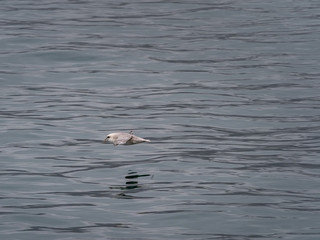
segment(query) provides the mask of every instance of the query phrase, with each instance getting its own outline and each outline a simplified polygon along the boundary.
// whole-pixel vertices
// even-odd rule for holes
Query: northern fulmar
[[[112,133],[108,134],[106,138],[105,137],[104,142],[109,142],[113,143],[114,146],[121,145],[131,145],[146,142],[150,142],[150,140],[146,139],[133,135],[133,131],[128,132],[130,133],[117,132],[119,133]]]

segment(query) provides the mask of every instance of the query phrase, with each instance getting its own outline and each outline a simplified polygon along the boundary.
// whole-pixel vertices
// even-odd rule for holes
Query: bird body
[[[139,137],[132,134],[132,131],[129,132],[131,133],[122,133],[124,132],[112,133],[108,134],[104,141],[105,142],[109,142],[114,143],[112,144],[116,146],[119,145],[131,145],[146,142],[150,142],[150,140]]]

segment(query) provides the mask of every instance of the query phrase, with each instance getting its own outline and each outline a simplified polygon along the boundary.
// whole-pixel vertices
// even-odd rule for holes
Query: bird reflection
[[[139,174],[135,171],[129,171],[127,175],[125,177],[126,180],[125,185],[115,186],[110,187],[113,189],[130,190],[135,189],[141,187],[141,184],[139,184],[138,179],[142,177],[147,177],[152,175],[148,174]]]
[[[139,187],[138,180],[138,178],[142,177],[146,177],[151,175],[149,174],[141,174],[141,175],[134,171],[129,171],[127,176],[125,176],[125,179],[127,179],[126,184],[126,189],[134,189]]]

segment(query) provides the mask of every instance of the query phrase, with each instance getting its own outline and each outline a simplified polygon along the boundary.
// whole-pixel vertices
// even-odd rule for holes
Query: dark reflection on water
[[[138,174],[137,172],[133,171],[129,171],[127,175],[125,177],[125,185],[116,186],[112,186],[109,188],[113,189],[117,189],[126,190],[135,189],[141,187],[138,182],[139,178],[144,177],[148,177],[151,175],[149,174]],[[125,193],[122,193],[119,195],[124,196],[125,196]]]
[[[318,14],[320,6],[317,1],[225,1],[177,2],[167,1],[151,2],[139,1],[127,2],[93,1],[44,1],[40,4],[32,1],[10,0],[1,3],[0,38],[0,157],[0,233],[1,239],[232,239],[319,239],[319,178],[320,131],[319,93]],[[113,132],[134,130],[137,135],[150,139],[150,143],[128,146],[116,146],[102,143],[107,133]]]
[[[59,233],[68,232],[74,233],[78,233],[91,232],[93,228],[129,228],[132,226],[119,223],[99,223],[89,226],[70,227],[60,228],[48,227],[38,226],[34,226],[28,229],[22,230],[23,231],[34,231],[38,232],[39,231],[43,231],[48,232],[46,231],[51,231]]]

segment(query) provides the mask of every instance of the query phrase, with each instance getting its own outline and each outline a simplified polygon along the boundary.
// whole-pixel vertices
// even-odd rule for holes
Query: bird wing
[[[131,134],[123,133],[124,134],[120,134],[116,140],[115,143],[117,145],[121,144],[120,145],[126,144],[132,137],[132,135]]]

